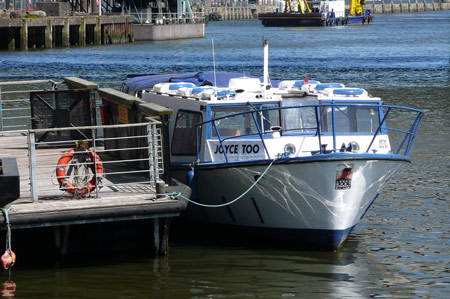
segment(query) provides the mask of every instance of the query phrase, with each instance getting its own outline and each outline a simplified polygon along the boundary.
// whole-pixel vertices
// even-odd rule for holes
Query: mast
[[[269,75],[268,70],[268,40],[264,40],[263,42],[264,52],[264,58],[263,77],[263,86],[264,90],[266,90],[269,84],[268,83],[268,79]]]

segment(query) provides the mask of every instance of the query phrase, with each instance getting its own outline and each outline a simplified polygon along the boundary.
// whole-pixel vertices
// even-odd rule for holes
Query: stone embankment
[[[59,9],[44,11],[2,11],[0,14],[0,49],[5,50],[26,50],[36,48],[47,48],[94,45],[131,42],[134,42],[134,36],[133,25],[134,17],[129,15],[105,15],[99,16],[87,14],[79,14],[69,15],[68,1],[51,3]]]

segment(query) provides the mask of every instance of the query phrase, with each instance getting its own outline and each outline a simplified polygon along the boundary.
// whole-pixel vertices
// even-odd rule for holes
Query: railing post
[[[149,173],[149,181],[151,186],[156,186],[156,175],[154,161],[155,161],[154,156],[155,155],[153,143],[154,143],[154,139],[152,137],[152,130],[150,122],[146,127],[147,129],[147,149],[148,153]]]
[[[93,160],[94,166],[94,171],[93,176],[94,174],[96,184],[95,187],[96,198],[98,198],[99,184],[100,181],[97,174],[97,160],[95,157],[97,155],[96,146],[96,142],[95,129],[93,128],[91,129],[92,143],[94,156],[94,162]]]
[[[30,179],[31,197],[33,202],[37,202],[38,200],[38,195],[37,174],[36,162],[35,141],[35,136],[34,132],[29,131],[28,134],[28,143],[29,163]]]
[[[162,131],[162,138],[163,154],[164,176],[164,180],[166,184],[171,185],[171,180],[170,161],[170,152],[169,148],[170,144],[169,139],[169,116],[167,115],[161,115]]]
[[[316,122],[317,128],[317,132],[319,144],[319,152],[322,153],[321,133],[320,124],[320,120],[319,107],[317,106],[314,107],[315,109]]]
[[[158,155],[157,133],[157,129],[155,124],[151,124],[152,133],[153,147],[153,164],[154,178],[154,182],[155,186],[158,181],[159,177]]]
[[[336,123],[335,116],[336,104],[334,103],[332,103],[332,125],[333,143],[333,153],[336,149]],[[326,153],[326,149],[325,152],[323,153]]]

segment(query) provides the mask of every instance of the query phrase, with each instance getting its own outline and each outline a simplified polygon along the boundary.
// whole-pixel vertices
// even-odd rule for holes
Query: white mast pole
[[[213,62],[213,68],[214,80],[214,84],[215,88],[217,86],[216,81],[216,75],[215,60],[214,42],[213,37],[212,40],[212,46]]]
[[[264,80],[263,85],[265,91],[268,85],[268,79],[269,75],[268,70],[268,40],[264,40],[263,42],[264,52],[264,61],[263,76]]]

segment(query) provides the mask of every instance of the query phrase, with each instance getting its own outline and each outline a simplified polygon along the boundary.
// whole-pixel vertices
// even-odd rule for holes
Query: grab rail
[[[271,108],[255,109],[219,117],[196,124],[197,152],[197,160],[199,160],[200,154],[200,138],[199,134],[201,127],[209,125],[216,131],[218,141],[223,152],[226,162],[229,162],[223,142],[227,140],[246,137],[259,137],[265,149],[268,159],[271,159],[265,143],[265,135],[273,133],[273,130],[263,130],[260,125],[257,119],[258,115],[266,111],[282,111],[290,109],[301,109],[314,108],[315,117],[316,123],[316,127],[302,127],[286,129],[281,129],[280,134],[284,132],[311,130],[309,133],[297,133],[300,135],[313,135],[317,137],[319,146],[317,152],[322,153],[330,153],[338,151],[336,144],[336,136],[342,135],[336,132],[336,127],[335,110],[339,107],[345,106],[350,107],[354,106],[359,107],[371,107],[379,109],[381,119],[375,132],[361,132],[365,134],[373,134],[371,141],[365,153],[368,153],[372,145],[376,138],[382,130],[403,133],[404,137],[395,151],[395,154],[399,154],[404,149],[403,156],[407,157],[409,154],[422,119],[424,114],[423,111],[417,109],[392,105],[366,104],[333,103],[331,104],[322,104],[299,106],[292,106]],[[219,132],[221,130],[216,126],[220,120],[241,116],[247,114],[251,115],[258,132],[255,134],[244,134],[236,136],[226,136],[222,137]],[[413,113],[417,113],[410,127],[406,130],[388,127],[386,124],[386,120],[390,114],[391,110],[401,110]],[[330,132],[324,132],[322,126],[323,126],[320,111],[330,106],[332,110],[332,122]],[[333,139],[333,149],[327,150],[322,146],[322,136],[329,136],[331,135]],[[385,113],[382,109],[387,109]]]

